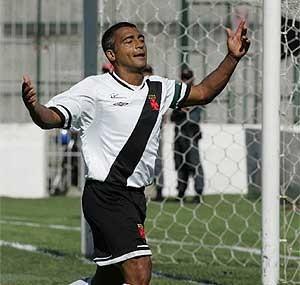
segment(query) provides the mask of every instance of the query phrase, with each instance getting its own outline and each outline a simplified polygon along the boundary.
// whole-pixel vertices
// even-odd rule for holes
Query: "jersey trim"
[[[94,258],[93,260],[97,265],[102,266],[114,264],[130,259],[135,257],[142,256],[147,256],[152,255],[152,253],[150,249],[146,250],[137,250],[123,255],[115,258],[110,258],[113,256],[110,256],[102,258]]]
[[[175,109],[176,107],[177,102],[180,97],[181,94],[182,84],[183,83],[175,81],[175,90],[173,99],[171,104],[170,107],[171,108]]]
[[[60,104],[57,104],[57,106],[59,106],[63,108],[67,113],[69,118],[67,118],[69,119],[65,121],[67,121],[67,126],[64,128],[69,129],[71,126],[72,116],[70,111],[69,110],[69,109],[64,106]]]
[[[127,186],[127,180],[133,173],[141,158],[143,154],[149,139],[158,117],[162,91],[162,83],[158,81],[152,81],[146,80],[149,88],[148,94],[143,107],[141,114],[133,131],[124,146],[119,153],[116,159],[112,165],[110,169],[109,173],[105,180],[106,182],[119,185]]]
[[[182,99],[178,104],[177,109],[178,109],[182,108],[190,93],[191,87],[190,83],[188,86],[187,84],[187,86],[184,97]]]

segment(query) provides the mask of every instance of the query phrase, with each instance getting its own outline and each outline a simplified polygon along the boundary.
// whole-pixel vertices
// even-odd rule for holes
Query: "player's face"
[[[118,66],[122,66],[126,67],[131,70],[140,71],[146,66],[147,62],[147,51],[145,43],[144,35],[139,32],[136,28],[130,27],[124,27],[119,29],[115,32],[114,39],[114,46],[115,64]]]

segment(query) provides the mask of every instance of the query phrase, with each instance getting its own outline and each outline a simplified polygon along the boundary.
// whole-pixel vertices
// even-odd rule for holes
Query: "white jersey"
[[[184,83],[157,76],[145,77],[143,83],[139,86],[133,86],[122,80],[114,73],[107,73],[88,77],[64,92],[52,98],[46,105],[57,111],[64,121],[64,127],[79,131],[82,143],[82,151],[86,166],[86,178],[98,180],[120,185],[136,187],[141,187],[151,184],[153,179],[155,160],[157,155],[162,117],[170,107],[175,108],[180,107],[189,93],[189,87]]]

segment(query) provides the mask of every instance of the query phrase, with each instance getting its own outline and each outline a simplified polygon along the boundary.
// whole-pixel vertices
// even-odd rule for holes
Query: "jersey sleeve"
[[[93,90],[88,79],[84,79],[84,80],[75,85],[68,90],[53,97],[46,105],[46,107],[50,108],[57,112],[61,116],[64,123],[63,128],[77,130],[84,129],[90,124],[93,119],[95,112],[95,98]]]
[[[170,108],[175,109],[181,108],[188,97],[190,92],[190,86],[189,86],[183,82],[178,81],[174,80],[170,80],[168,79],[166,83],[167,85],[167,90],[166,99]]]

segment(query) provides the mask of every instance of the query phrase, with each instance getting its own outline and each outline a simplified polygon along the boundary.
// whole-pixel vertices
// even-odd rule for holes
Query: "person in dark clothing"
[[[177,182],[178,198],[183,198],[188,184],[189,176],[192,176],[194,180],[194,184],[196,195],[192,201],[199,203],[204,186],[204,174],[199,151],[198,143],[202,136],[200,126],[201,114],[202,108],[196,106],[189,108],[183,108],[180,110],[173,110],[171,117],[171,121],[175,123],[175,131],[174,152],[175,168],[177,171]],[[192,70],[188,69],[184,69],[181,74],[181,80],[187,84],[193,85],[194,75]]]

